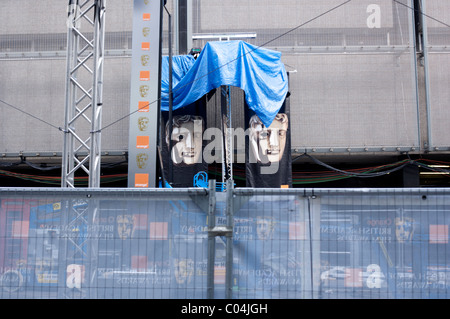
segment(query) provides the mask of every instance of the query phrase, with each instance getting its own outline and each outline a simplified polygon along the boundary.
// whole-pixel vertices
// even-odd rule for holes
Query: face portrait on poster
[[[194,176],[202,171],[207,171],[208,167],[203,155],[205,143],[203,136],[207,126],[206,109],[202,98],[195,103],[185,107],[175,110],[170,120],[168,112],[162,112],[163,123],[161,127],[161,157],[162,157],[165,180],[174,187],[192,187],[194,182]]]
[[[248,108],[246,110],[246,128],[248,131],[248,137],[246,141],[246,183],[247,187],[265,188],[271,188],[292,187],[291,139],[290,136],[290,105],[288,96],[280,109],[268,127],[264,125],[256,113]]]
[[[132,215],[120,215],[118,216],[117,217],[117,230],[119,237],[119,238],[123,240],[128,239],[132,236],[134,224],[134,220]]]
[[[166,124],[166,143],[169,147],[170,138],[172,141],[171,157],[173,164],[177,165],[181,164],[188,165],[193,165],[200,162],[203,149],[203,141],[204,121],[201,116],[189,115],[180,115],[174,117],[172,123],[172,135],[169,131],[169,123]]]
[[[395,217],[395,232],[397,241],[401,243],[406,243],[411,242],[412,239],[414,234],[414,220],[411,218],[405,217],[399,218],[401,217],[397,217],[396,219]]]
[[[283,113],[278,113],[272,123],[269,127],[265,127],[257,115],[254,115],[250,118],[249,127],[250,142],[249,155],[258,162],[266,164],[269,163],[279,162],[282,160],[286,144],[287,132],[289,124],[288,116]]]

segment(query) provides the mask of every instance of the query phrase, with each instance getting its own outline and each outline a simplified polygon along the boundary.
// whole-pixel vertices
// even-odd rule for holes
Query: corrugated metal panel
[[[412,19],[413,11],[407,7],[411,5],[411,1],[357,1],[342,5],[345,1],[297,1],[287,0],[274,2],[270,1],[209,1],[196,0],[194,4],[194,37],[207,33],[223,34],[256,33],[256,38],[243,39],[248,42],[281,51],[283,55],[282,59],[288,71],[298,71],[290,75],[292,134],[292,149],[307,150],[345,152],[396,150],[409,151],[420,147],[418,128],[414,42]],[[203,46],[204,40],[193,41],[197,46]]]
[[[18,60],[1,61],[0,78],[9,80],[0,81],[0,95],[2,100],[57,127],[63,127],[64,122],[65,59],[43,59],[39,60]],[[45,123],[5,105],[0,103],[0,111],[2,115],[0,118],[2,138],[0,144],[0,152],[5,153],[36,152],[61,152],[63,143],[63,132]],[[129,114],[129,102],[130,58],[109,58],[105,63],[104,88],[104,101],[103,122],[105,126]],[[125,118],[105,130],[102,138],[104,150],[126,150],[128,146],[128,123]]]
[[[385,148],[408,150],[419,147],[413,42],[412,33],[412,11],[405,6],[388,0],[367,0],[349,3],[323,16],[319,15],[345,2],[335,0],[319,1],[239,1],[193,0],[193,34],[250,32],[258,34],[255,39],[245,39],[249,42],[281,51],[288,71],[298,71],[291,74],[291,115],[295,124],[292,128],[292,147],[300,149],[345,150],[358,151],[366,148],[375,151]],[[64,95],[65,63],[64,55],[66,30],[65,19],[66,3],[55,6],[52,1],[44,1],[46,10],[37,10],[28,2],[7,0],[2,7],[0,23],[0,95],[3,100],[38,116],[42,115],[55,126],[62,126]],[[131,7],[124,2],[108,2],[107,21],[107,51],[122,58],[108,58],[105,67],[103,124],[107,125],[127,115],[129,100],[129,79],[130,69],[128,57],[131,47]],[[4,105],[0,105],[2,138],[0,144],[0,152],[61,151],[62,133]],[[127,121],[123,120],[107,128],[102,136],[104,150],[127,150]],[[380,10],[380,28],[369,28],[374,11],[372,5],[376,5]],[[434,66],[431,60],[430,67],[445,73],[440,62]],[[448,11],[441,0],[435,11]],[[201,47],[204,42],[199,40],[193,44]],[[29,22],[35,18],[40,21],[38,25]],[[403,4],[410,5],[412,1],[402,0]],[[446,144],[433,137],[438,144]]]
[[[133,189],[14,189],[0,188],[0,226],[3,232],[0,241],[0,299],[131,299],[185,299],[186,304],[193,299],[217,298],[244,299],[448,299],[450,295],[450,267],[449,232],[450,192],[448,188],[406,189],[275,189],[228,188],[226,193],[202,189],[150,189],[145,191]],[[172,306],[173,311],[179,313],[180,308]]]
[[[40,0],[38,7],[34,2],[20,0],[16,1],[4,0],[0,16],[0,98],[18,109],[0,103],[0,135],[0,152],[10,154],[61,153],[63,138],[62,132],[36,118],[42,119],[57,127],[63,127],[64,118],[67,27],[66,23],[67,1]],[[120,1],[108,2],[106,25],[105,49],[107,58],[104,73],[104,92],[103,125],[108,127],[102,135],[102,150],[107,151],[126,151],[128,147],[128,121],[130,97],[131,47],[132,4]],[[164,25],[164,44],[167,48],[168,25],[166,15]],[[172,1],[167,4],[168,11],[173,13]]]
[[[409,52],[404,54],[378,54],[374,53],[362,54],[304,54],[285,57],[286,64],[294,65],[298,72],[291,75],[291,115],[293,124],[292,131],[292,146],[301,150],[314,149],[327,152],[329,149],[348,148],[352,150],[368,148],[374,151],[379,151],[383,148],[418,147],[417,107],[414,88],[412,84],[411,56]]]
[[[448,133],[448,124],[450,120],[450,111],[448,105],[450,98],[448,90],[450,83],[450,50],[448,47],[450,44],[450,37],[448,13],[450,12],[450,2],[442,0],[434,0],[432,1],[426,1],[424,9],[428,17],[432,18],[423,17],[427,26],[426,33],[427,44],[426,42],[426,57],[425,62],[428,67],[429,101],[428,107],[429,121],[430,147],[430,151],[441,150],[450,150],[450,137]]]

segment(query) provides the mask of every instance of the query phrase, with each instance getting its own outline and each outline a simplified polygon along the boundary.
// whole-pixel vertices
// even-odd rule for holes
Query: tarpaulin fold
[[[173,110],[186,106],[194,102],[212,90],[224,86],[233,86],[241,88],[245,93],[245,97],[248,107],[256,113],[266,127],[269,127],[282,105],[288,92],[288,78],[284,65],[281,61],[281,53],[276,51],[255,46],[242,41],[223,41],[219,42],[208,42],[196,60],[191,56],[173,56]],[[161,110],[169,111],[169,70],[168,57],[163,58],[162,67]]]

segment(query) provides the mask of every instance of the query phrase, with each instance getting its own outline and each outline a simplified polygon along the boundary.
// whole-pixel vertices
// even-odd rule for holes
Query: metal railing
[[[349,299],[450,298],[450,260],[449,255],[450,189],[267,189],[233,188],[231,180],[226,192],[217,192],[212,179],[207,188],[171,189],[0,189],[0,299],[29,298],[101,298],[238,299],[315,299],[338,298]]]

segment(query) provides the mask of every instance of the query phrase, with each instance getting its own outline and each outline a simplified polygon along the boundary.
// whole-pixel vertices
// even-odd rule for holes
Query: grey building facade
[[[290,76],[291,134],[292,156],[308,153],[329,163],[360,162],[371,163],[388,162],[403,156],[445,156],[450,147],[448,96],[450,31],[447,24],[450,4],[443,0],[364,0],[354,1],[332,0],[323,1],[305,0],[256,1],[175,0],[167,2],[167,9],[175,16],[175,54],[187,54],[191,48],[201,48],[208,41],[240,39],[256,45],[282,52],[282,59]],[[67,1],[43,0],[38,3],[24,0],[2,0],[0,16],[0,110],[0,154],[2,162],[14,161],[21,155],[40,163],[60,161],[64,133],[56,128],[63,126],[66,66]],[[104,72],[104,88],[103,125],[108,127],[102,133],[102,148],[106,160],[126,157],[128,146],[132,21],[132,3],[116,0],[109,0],[107,4],[106,31],[106,58]],[[167,54],[168,24],[164,19],[163,54]]]

